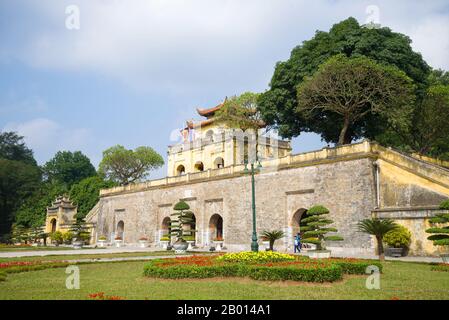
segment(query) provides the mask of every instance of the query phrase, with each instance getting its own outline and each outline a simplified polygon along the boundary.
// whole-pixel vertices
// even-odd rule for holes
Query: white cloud
[[[34,150],[36,159],[41,164],[51,158],[58,151],[66,150],[69,151],[75,151],[80,150],[89,156],[94,164],[98,164],[99,158],[97,147],[98,145],[89,129],[83,128],[71,128],[65,127],[54,121],[46,118],[37,118],[32,120],[20,123],[12,122],[5,125],[2,131],[13,131],[24,137],[27,146]]]
[[[355,16],[363,24],[369,14],[365,11],[372,1],[307,1],[281,0],[277,1],[259,0],[193,0],[189,1],[183,0],[134,0],[131,4],[125,0],[106,1],[78,0],[74,1],[61,1],[56,4],[52,1],[25,2],[28,9],[39,23],[31,26],[23,42],[13,53],[29,64],[38,68],[77,71],[82,70],[102,74],[122,81],[136,88],[169,91],[173,93],[212,90],[217,87],[224,95],[238,93],[242,90],[261,90],[265,89],[276,61],[287,58],[291,49],[302,41],[311,37],[316,29],[328,30],[331,25],[349,16]],[[375,1],[379,7],[381,24],[391,26],[397,31],[406,32],[415,42],[414,46],[435,67],[448,68],[447,31],[449,23],[448,14],[443,15],[439,12],[446,2],[441,0],[431,2],[387,1]],[[75,4],[80,8],[80,30],[69,30],[65,28],[65,6]]]

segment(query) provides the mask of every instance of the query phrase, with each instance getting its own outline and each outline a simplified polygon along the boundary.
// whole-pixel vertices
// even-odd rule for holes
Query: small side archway
[[[162,222],[161,227],[161,238],[164,237],[170,237],[169,233],[170,229],[169,230],[171,222],[171,221],[170,217],[165,217]]]
[[[194,170],[197,172],[201,172],[204,171],[204,166],[203,162],[199,161],[197,162],[196,162],[194,166]]]
[[[221,157],[217,157],[214,161],[214,168],[223,168],[224,166],[224,159]]]
[[[184,165],[179,165],[176,169],[176,175],[179,176],[185,174],[185,169]]]
[[[124,223],[122,220],[118,222],[116,232],[116,237],[119,238],[123,239],[124,233]]]
[[[223,219],[220,214],[216,214],[212,215],[209,221],[209,230],[210,240],[213,240],[219,238],[223,238]]]

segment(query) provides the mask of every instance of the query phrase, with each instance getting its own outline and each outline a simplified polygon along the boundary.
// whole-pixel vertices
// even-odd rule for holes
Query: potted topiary
[[[116,236],[114,240],[116,247],[118,247],[118,248],[123,246],[123,238],[120,236]]]
[[[427,229],[426,232],[432,234],[427,239],[432,241],[435,246],[442,246],[449,247],[449,198],[440,204],[439,209],[443,211],[432,218],[428,220],[432,224],[432,228]],[[444,263],[449,263],[449,254],[444,253],[440,255]]]
[[[383,236],[383,241],[388,245],[388,249],[386,251],[386,255],[394,257],[401,257],[406,255],[409,246],[411,241],[411,235],[410,231],[406,228],[402,226],[398,225],[398,227],[386,233],[384,237]]]
[[[165,235],[161,237],[160,241],[160,245],[161,245],[163,249],[167,249],[169,245],[170,241],[170,239],[168,235]]]
[[[63,243],[63,235],[60,231],[56,231],[50,234],[50,238],[56,247]]]
[[[224,240],[222,236],[218,236],[213,239],[213,242],[215,246],[215,251],[221,251],[223,247],[224,241]]]
[[[106,236],[103,235],[99,237],[97,242],[100,248],[101,247],[105,247],[106,245],[107,240]]]
[[[301,232],[303,232],[303,238],[301,241],[304,243],[314,244],[317,246],[316,250],[311,250],[307,251],[307,255],[311,258],[331,258],[331,250],[326,250],[325,241],[343,241],[342,237],[338,235],[326,236],[327,233],[332,232],[338,232],[336,228],[328,227],[334,222],[327,217],[330,212],[327,208],[321,205],[315,205],[305,212],[305,217],[301,219],[300,226]]]
[[[197,231],[193,229],[194,224],[193,213],[189,211],[190,207],[186,202],[180,200],[174,207],[174,213],[172,214],[173,218],[170,223],[170,237],[175,236],[177,240],[172,246],[176,253],[185,253],[189,245],[184,238],[189,235],[193,235],[191,234]],[[188,229],[184,228],[189,225]]]
[[[139,244],[141,248],[146,248],[148,245],[148,238],[144,237],[140,237],[142,238],[139,238]]]

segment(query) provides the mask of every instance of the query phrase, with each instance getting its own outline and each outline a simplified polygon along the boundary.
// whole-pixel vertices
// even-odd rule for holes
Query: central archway
[[[223,238],[223,219],[219,214],[216,214],[212,215],[209,221],[209,230],[210,240],[213,240],[219,238]]]
[[[57,220],[54,218],[53,218],[50,223],[51,227],[51,233],[52,233],[56,232]]]
[[[292,228],[292,235],[295,236],[298,232],[301,233],[300,227],[301,221],[301,220],[307,216],[307,209],[303,208],[301,208],[296,211],[292,218],[291,224]]]

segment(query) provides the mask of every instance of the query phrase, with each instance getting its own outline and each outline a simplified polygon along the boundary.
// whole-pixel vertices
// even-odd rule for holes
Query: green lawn
[[[381,276],[381,290],[369,290],[365,288],[366,276],[344,276],[344,280],[337,283],[327,284],[319,284],[284,282],[264,282],[246,279],[228,279],[178,280],[150,279],[143,276],[143,268],[146,262],[121,262],[119,263],[99,263],[84,265],[80,265],[81,288],[77,290],[69,290],[65,288],[66,275],[64,268],[28,272],[16,274],[8,274],[5,282],[0,282],[0,299],[86,299],[89,293],[104,292],[108,295],[115,295],[129,299],[316,299],[449,299],[449,272],[440,272],[430,271],[430,265],[426,264],[397,262],[384,262],[384,272]]]

